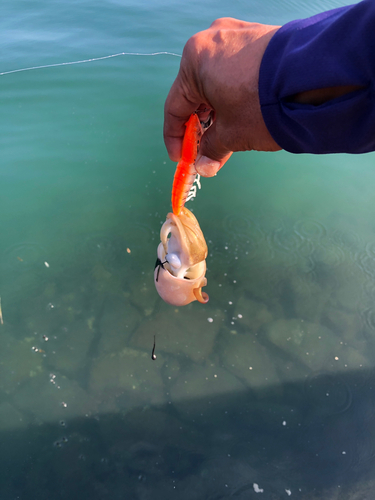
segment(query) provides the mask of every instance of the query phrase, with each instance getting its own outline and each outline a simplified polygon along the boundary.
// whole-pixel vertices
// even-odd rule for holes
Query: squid
[[[157,259],[154,272],[154,280],[157,291],[163,300],[171,305],[180,306],[186,305],[196,300],[204,304],[209,300],[208,294],[202,291],[202,287],[207,286],[206,271],[206,259],[208,251],[206,242],[196,217],[184,206],[197,174],[195,164],[203,129],[197,114],[193,113],[186,124],[186,129],[183,141],[182,154],[175,173],[172,190],[172,213],[168,213],[166,220],[160,231],[160,243],[157,250]]]

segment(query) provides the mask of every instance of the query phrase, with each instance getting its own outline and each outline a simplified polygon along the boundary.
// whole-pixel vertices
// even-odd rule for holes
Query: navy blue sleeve
[[[278,30],[269,43],[262,60],[259,77],[259,95],[263,118],[271,135],[281,148],[293,153],[362,153],[375,151],[375,0],[365,0],[357,4],[332,10],[303,20],[292,21]],[[309,90],[346,85],[355,85],[363,88],[319,105],[301,104],[291,102],[293,95]]]

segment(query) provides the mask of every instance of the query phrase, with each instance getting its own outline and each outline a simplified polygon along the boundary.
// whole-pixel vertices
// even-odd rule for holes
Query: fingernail
[[[196,163],[195,167],[197,171],[201,176],[206,177],[210,177],[215,176],[217,172],[220,168],[220,162],[211,159],[205,156],[201,156]]]

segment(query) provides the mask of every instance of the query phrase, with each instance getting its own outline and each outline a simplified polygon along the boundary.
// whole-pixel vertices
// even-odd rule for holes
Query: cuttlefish
[[[182,207],[178,215],[168,212],[166,220],[161,229],[160,234],[161,241],[157,250],[157,259],[154,274],[154,280],[157,291],[163,300],[171,305],[180,306],[186,305],[196,300],[202,303],[207,303],[209,299],[208,294],[202,291],[202,287],[206,286],[207,280],[205,276],[206,270],[207,245],[196,217],[186,207]]]

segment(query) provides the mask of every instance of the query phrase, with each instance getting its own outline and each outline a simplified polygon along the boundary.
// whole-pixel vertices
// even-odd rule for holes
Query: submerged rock
[[[43,373],[31,379],[19,389],[12,399],[13,404],[18,410],[27,412],[27,414],[32,414],[37,422],[48,422],[57,423],[76,417],[86,417],[91,415],[97,411],[97,403],[79,384],[56,372],[57,373]]]
[[[336,308],[329,302],[323,315],[323,319],[327,326],[333,330],[339,336],[344,340],[353,343],[359,343],[363,339],[362,334],[362,321],[357,311],[349,311]],[[366,349],[365,344],[362,348]]]
[[[289,320],[281,319],[264,326],[262,333],[269,341],[280,349],[284,354],[279,356],[278,363],[280,368],[293,358],[301,367],[305,366],[313,370],[327,369],[333,365],[340,349],[340,339],[330,330],[326,327],[322,325],[298,319],[291,319]]]
[[[47,362],[49,367],[54,370],[57,370],[70,375],[74,374],[78,370],[83,369],[88,361],[88,354],[92,342],[96,334],[93,325],[95,318],[94,317],[84,320],[79,320],[61,329],[52,336],[44,346],[47,353]]]
[[[289,312],[292,312],[293,316],[316,323],[321,322],[322,313],[326,306],[327,302],[331,296],[332,290],[329,286],[323,287],[313,279],[312,275],[305,273],[293,273],[288,279],[289,301]]]
[[[33,333],[46,334],[48,335],[62,326],[68,326],[81,318],[83,307],[85,305],[87,298],[86,292],[79,289],[72,292],[56,294],[55,292],[50,298],[44,294],[34,296],[24,303],[20,316],[23,320],[25,329]]]
[[[158,356],[156,361],[151,360],[151,352],[147,353],[125,347],[121,352],[104,355],[93,361],[90,377],[89,385],[91,394],[100,399],[106,408],[116,408],[126,409],[153,404],[161,404],[166,402],[164,391],[164,387],[159,368],[163,365],[162,356]]]
[[[356,269],[353,272],[347,271],[345,275],[341,280],[340,285],[333,292],[331,298],[331,302],[339,308],[354,314],[357,313],[359,299],[366,289],[366,277]],[[373,296],[371,292],[369,298],[372,304],[373,302]],[[370,289],[372,288],[373,280],[369,279],[371,284]]]
[[[242,296],[235,304],[234,314],[234,318],[239,325],[243,325],[251,332],[257,332],[262,325],[266,323],[270,322],[274,319],[271,313],[265,304],[261,302],[257,302],[246,297]]]
[[[98,352],[102,353],[117,352],[125,348],[128,343],[129,336],[134,332],[134,330],[139,324],[141,320],[141,315],[129,302],[129,300],[120,296],[108,296],[103,307],[98,324],[100,334],[100,338],[98,346]]]
[[[271,386],[273,390],[280,388],[280,380],[276,372],[273,360],[265,347],[261,345],[255,336],[249,333],[245,334],[232,334],[228,331],[225,335],[221,335],[219,341],[219,351],[222,364],[225,368],[248,386],[254,390],[264,389]]]
[[[160,352],[165,352],[176,355],[187,357],[196,362],[201,362],[211,354],[216,336],[223,324],[223,314],[220,310],[215,311],[211,310],[205,306],[193,304],[184,308],[163,307],[163,311],[159,312],[148,320],[143,321],[132,337],[130,343],[132,346],[144,349],[149,351],[152,346],[153,340],[153,335],[156,335],[157,341],[157,350]]]
[[[132,280],[129,284],[130,293],[129,296],[129,301],[141,311],[143,311],[145,316],[150,316],[153,312],[158,301],[159,301],[159,297],[155,289],[153,281],[153,271],[146,274],[142,274],[138,279]]]
[[[6,334],[1,334],[0,365],[0,390],[8,394],[13,392],[18,389],[20,385],[43,371],[43,359],[44,351],[39,349],[38,339],[34,336],[25,338],[24,340],[18,340]]]
[[[207,363],[207,366],[193,365],[185,371],[180,373],[178,380],[172,387],[170,391],[170,401],[184,416],[191,419],[198,418],[201,424],[208,416],[204,417],[206,412],[211,412],[213,407],[213,403],[218,396],[222,397],[245,391],[245,385],[233,375],[226,370],[214,363]]]
[[[122,293],[122,288],[121,273],[118,272],[114,274],[108,271],[103,263],[96,262],[91,271],[91,275],[93,279],[94,283],[95,290],[100,293],[110,294],[117,293],[119,294]]]

